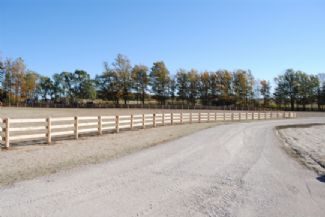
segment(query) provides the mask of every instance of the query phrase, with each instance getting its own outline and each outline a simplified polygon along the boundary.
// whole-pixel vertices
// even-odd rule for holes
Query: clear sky
[[[77,69],[83,69],[94,75],[103,72],[103,61],[112,62],[118,53],[128,56],[133,64],[141,63],[150,67],[154,61],[163,60],[173,75],[179,68],[204,70],[235,69],[251,69],[256,78],[263,78],[271,80],[288,68],[300,69],[308,73],[316,73],[325,72],[325,0],[225,0],[221,1],[205,0],[91,0],[56,0],[0,0],[0,50],[2,57],[23,57],[29,68],[39,73],[46,75],[64,71],[73,71]]]

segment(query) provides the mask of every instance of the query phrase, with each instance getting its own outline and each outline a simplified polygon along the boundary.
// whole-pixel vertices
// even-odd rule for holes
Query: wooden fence
[[[78,139],[79,135],[89,133],[101,135],[104,133],[109,133],[113,132],[117,133],[121,130],[131,130],[135,128],[157,127],[158,126],[210,122],[258,120],[293,118],[296,118],[296,113],[292,112],[212,112],[208,113],[198,112],[186,112],[182,113],[164,113],[142,114],[119,115],[113,116],[65,117],[56,117],[25,119],[5,118],[1,119],[2,123],[1,134],[1,139],[3,142],[5,148],[9,148],[11,142],[24,142],[30,140],[40,140],[48,143],[49,145],[52,141],[52,138],[67,139],[68,136]]]

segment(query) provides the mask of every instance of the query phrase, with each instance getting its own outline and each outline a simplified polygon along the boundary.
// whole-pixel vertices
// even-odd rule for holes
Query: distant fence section
[[[50,144],[53,138],[60,139],[64,139],[71,138],[78,139],[79,135],[86,134],[85,133],[102,135],[104,133],[119,133],[120,130],[131,130],[135,128],[140,128],[144,129],[148,127],[155,127],[168,125],[187,124],[196,123],[217,122],[236,121],[259,120],[281,119],[292,118],[296,118],[296,113],[292,112],[211,112],[207,113],[201,112],[182,112],[180,113],[164,113],[142,114],[118,115],[113,116],[65,117],[56,117],[40,118],[26,119],[4,118],[0,120],[2,122],[1,135],[1,141],[5,148],[9,148],[11,143],[23,142],[33,140],[39,140]]]

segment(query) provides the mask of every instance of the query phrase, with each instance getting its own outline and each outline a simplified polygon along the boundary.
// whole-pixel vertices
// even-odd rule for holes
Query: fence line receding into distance
[[[182,112],[180,113],[164,113],[140,114],[101,116],[92,116],[86,117],[82,116],[68,117],[59,117],[37,118],[24,119],[6,118],[0,119],[2,123],[1,134],[1,139],[5,148],[8,148],[12,142],[22,142],[30,140],[41,140],[47,142],[49,145],[52,141],[52,138],[58,138],[67,139],[68,136],[78,139],[80,134],[91,133],[101,135],[104,133],[119,132],[120,130],[131,130],[135,128],[141,128],[163,126],[168,125],[185,124],[224,121],[264,120],[273,119],[295,118],[297,113],[291,112],[211,112],[207,113],[201,112]]]

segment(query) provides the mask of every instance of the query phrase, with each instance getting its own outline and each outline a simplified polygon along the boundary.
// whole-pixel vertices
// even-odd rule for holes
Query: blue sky
[[[0,51],[2,57],[23,57],[29,68],[42,74],[49,75],[63,71],[73,71],[77,69],[83,69],[94,75],[103,72],[103,61],[112,62],[118,53],[128,56],[133,64],[141,63],[150,67],[154,61],[164,60],[172,75],[180,68],[204,70],[235,69],[251,69],[255,77],[271,80],[288,68],[300,69],[308,73],[316,73],[325,72],[325,1],[319,0],[230,0],[226,1],[198,0],[138,0],[114,0],[110,1],[90,0],[79,1],[71,0],[42,0],[0,0]]]

